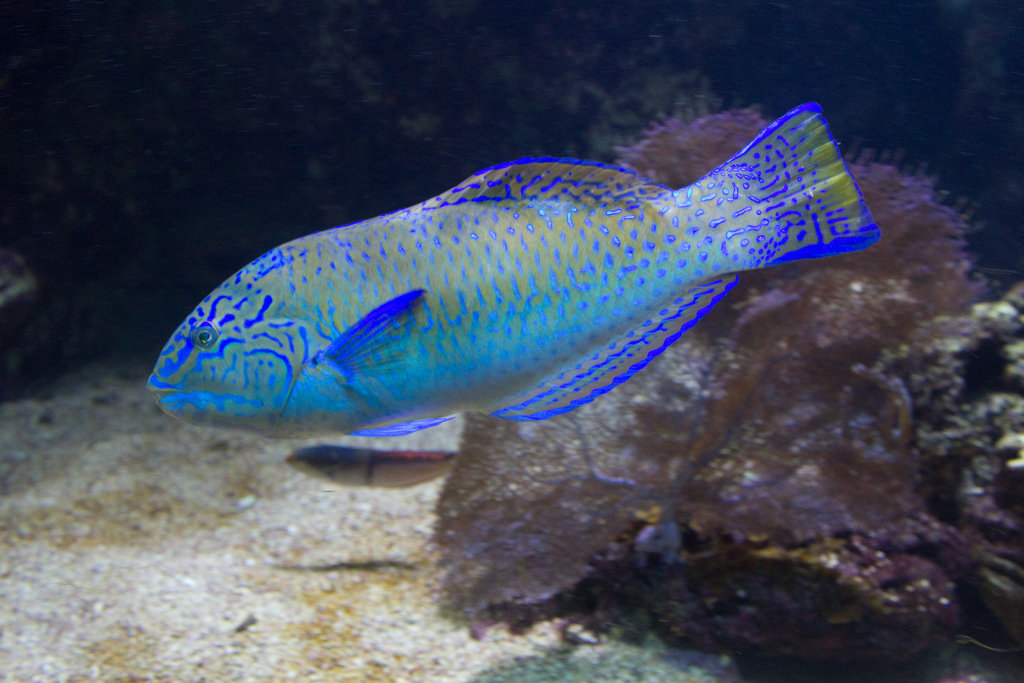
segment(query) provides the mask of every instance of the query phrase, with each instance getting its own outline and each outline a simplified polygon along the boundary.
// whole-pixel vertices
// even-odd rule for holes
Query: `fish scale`
[[[460,410],[478,410],[509,419],[541,419],[566,412],[626,381],[700,318],[735,282],[738,271],[865,248],[880,236],[816,105],[812,104],[794,110],[768,128],[730,161],[684,189],[665,189],[616,166],[556,158],[523,159],[481,171],[445,193],[408,209],[297,239],[266,253],[215,290],[177,330],[158,361],[149,385],[166,411],[192,422],[242,428],[273,435],[333,433],[395,434],[431,426]]]

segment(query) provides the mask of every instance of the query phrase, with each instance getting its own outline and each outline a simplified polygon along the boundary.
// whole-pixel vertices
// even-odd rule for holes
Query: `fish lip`
[[[147,383],[146,388],[154,397],[158,402],[163,398],[170,395],[178,393],[183,393],[181,389],[165,383],[154,375],[151,375]]]
[[[177,390],[171,389],[150,389],[150,392],[153,396],[158,402],[167,397],[176,394],[180,393],[184,393]]]
[[[169,400],[173,397],[177,397],[179,403],[182,396],[190,396],[192,393],[165,383],[152,375],[147,383],[147,388],[150,392],[161,410],[166,413],[173,416],[178,414],[169,404]]]
[[[166,389],[161,389],[154,393],[158,408],[167,415],[192,423],[194,422],[194,418],[186,417],[188,407],[196,402],[197,397],[194,392],[180,390]]]
[[[160,409],[165,413],[173,417],[175,414],[164,401],[165,397],[159,397],[157,400],[157,404]]]

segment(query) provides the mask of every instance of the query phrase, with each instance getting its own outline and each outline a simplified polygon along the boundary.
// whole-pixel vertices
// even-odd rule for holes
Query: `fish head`
[[[258,260],[221,285],[197,306],[173,334],[160,354],[147,385],[163,411],[188,423],[239,429],[274,436],[279,418],[287,403],[295,382],[310,354],[308,325],[287,314],[288,307],[271,292],[280,291],[266,274],[255,284],[252,270]]]

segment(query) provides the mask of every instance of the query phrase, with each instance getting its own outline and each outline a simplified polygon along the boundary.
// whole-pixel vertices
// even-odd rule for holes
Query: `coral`
[[[0,310],[8,310],[24,302],[29,301],[35,296],[37,287],[35,278],[22,257],[16,253],[8,250],[0,249]]]
[[[877,540],[855,537],[851,540],[833,538],[788,549],[777,546],[720,542],[702,551],[686,551],[683,562],[652,573],[627,562],[595,563],[595,576],[622,586],[618,600],[647,609],[656,629],[673,641],[685,640],[712,651],[724,648],[840,661],[871,658],[902,659],[957,626],[958,615],[951,577],[936,564],[922,556],[927,541],[890,553],[877,550]],[[938,533],[949,536],[948,528]]]
[[[971,577],[983,600],[1020,644],[1024,644],[1024,491],[1024,402],[1021,361],[1024,345],[1024,282],[1011,289],[1000,301],[975,305],[969,315],[939,319],[919,331],[920,339],[884,355],[879,369],[903,375],[915,406],[915,440],[921,453],[925,490],[933,505],[955,521],[970,543],[976,564]]]
[[[35,299],[38,287],[35,277],[21,256],[11,251],[0,249],[0,343],[21,321],[28,308]]]
[[[817,657],[907,657],[951,634],[958,621],[952,582],[970,563],[967,546],[957,530],[931,516],[916,488],[918,454],[914,447],[913,405],[904,379],[875,366],[885,349],[906,344],[935,316],[961,311],[981,290],[967,278],[969,263],[962,246],[964,219],[936,201],[932,180],[866,161],[853,169],[884,234],[880,244],[867,252],[751,273],[701,324],[625,385],[569,415],[534,424],[510,424],[476,416],[468,421],[462,452],[439,502],[438,542],[449,570],[443,586],[450,604],[477,619],[504,618],[513,623],[589,609],[603,620],[639,604],[667,638],[692,640],[706,648],[724,647]],[[659,180],[691,181],[687,160],[729,156],[727,141],[762,124],[750,111],[722,113],[687,125],[665,123],[624,154],[632,165]]]

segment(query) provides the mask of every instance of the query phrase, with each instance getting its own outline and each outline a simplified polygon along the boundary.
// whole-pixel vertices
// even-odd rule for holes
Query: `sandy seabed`
[[[304,476],[286,465],[283,458],[297,447],[324,442],[391,448],[457,451],[461,419],[399,439],[342,438],[315,440],[274,440],[185,425],[161,413],[144,387],[144,374],[137,369],[97,367],[58,382],[43,397],[0,404],[0,682],[212,683],[222,681],[346,681],[515,683],[570,682],[708,683],[737,680],[727,659],[709,661],[707,655],[669,650],[654,641],[641,647],[612,641],[578,648],[565,647],[557,624],[541,623],[522,636],[494,626],[481,641],[471,638],[467,624],[441,616],[437,586],[442,571],[430,540],[441,481],[399,490],[340,487]]]
[[[438,481],[405,490],[343,488],[305,477],[282,462],[289,452],[312,441],[278,441],[185,425],[161,414],[135,372],[96,369],[60,383],[48,397],[0,405],[0,674],[0,681],[265,681],[295,678],[311,681],[468,681],[500,661],[541,652],[559,641],[556,629],[547,623],[520,637],[493,628],[482,641],[473,640],[465,625],[444,619],[438,612],[437,582],[440,570],[430,543]],[[450,424],[399,440],[371,440],[377,448],[389,443],[425,449],[455,449],[460,424]]]

